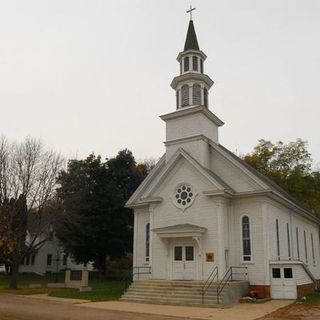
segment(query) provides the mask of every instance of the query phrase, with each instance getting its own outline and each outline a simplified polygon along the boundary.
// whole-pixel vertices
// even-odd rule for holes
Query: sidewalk
[[[264,316],[276,310],[292,303],[292,300],[274,300],[261,304],[236,304],[229,308],[216,308],[194,307],[163,305],[144,304],[116,301],[94,302],[84,303],[77,306],[81,307],[102,309],[106,310],[121,311],[140,313],[190,318],[195,319],[233,320],[253,320]]]
[[[68,298],[52,297],[47,295],[49,294],[34,294],[30,295],[24,295],[22,296],[26,298],[42,300],[59,302],[69,304],[79,304],[86,303],[90,302],[90,300],[76,299]]]

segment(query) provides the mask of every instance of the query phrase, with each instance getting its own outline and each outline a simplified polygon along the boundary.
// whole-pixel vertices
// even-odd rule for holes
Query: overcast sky
[[[183,48],[189,18],[185,12],[190,4],[190,0],[119,0],[115,1],[99,0],[0,0],[0,132],[12,140],[22,140],[25,136],[41,137],[48,147],[63,153],[67,157],[83,157],[92,152],[110,157],[124,147],[132,150],[137,159],[159,157],[164,153],[165,125],[158,116],[175,110],[175,95],[169,84],[180,69],[175,57]],[[287,142],[301,138],[309,141],[309,148],[316,163],[320,163],[319,115],[320,110],[320,1],[316,0],[193,0],[192,5],[197,8],[193,17],[200,47],[208,56],[204,70],[216,82],[210,91],[210,109],[226,123],[220,130],[220,143],[238,154],[250,152],[260,138]]]

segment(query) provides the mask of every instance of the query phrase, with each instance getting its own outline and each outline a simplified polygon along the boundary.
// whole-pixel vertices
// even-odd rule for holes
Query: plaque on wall
[[[207,252],[206,255],[206,261],[209,262],[214,262],[214,253],[212,252]]]

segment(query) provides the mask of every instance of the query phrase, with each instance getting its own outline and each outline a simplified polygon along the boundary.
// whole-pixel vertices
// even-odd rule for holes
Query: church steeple
[[[206,59],[205,53],[200,50],[195,30],[193,21],[191,16],[189,24],[183,51],[179,53],[177,59],[180,64],[180,75],[175,77],[170,85],[176,92],[176,108],[179,109],[192,106],[203,106],[208,107],[208,91],[214,83],[208,75],[204,74],[204,62]]]
[[[199,47],[195,30],[193,22],[193,20],[190,20],[187,33],[186,39],[184,47],[184,51],[191,50],[200,50]]]

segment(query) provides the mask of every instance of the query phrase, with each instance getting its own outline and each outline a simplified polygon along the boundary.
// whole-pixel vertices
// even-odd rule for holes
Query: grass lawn
[[[79,290],[73,289],[46,288],[45,285],[56,280],[55,275],[48,275],[44,276],[34,275],[19,275],[19,290],[11,290],[8,288],[9,280],[7,276],[3,274],[0,274],[0,292],[4,292],[9,293],[25,295],[46,293],[50,296],[70,298],[90,300],[93,301],[116,300],[122,295],[124,288],[123,282],[119,281],[110,281],[112,280],[101,281],[94,279],[89,281],[89,285],[93,290],[89,292],[80,292]],[[42,288],[31,289],[28,285],[32,283],[42,284]],[[63,274],[58,274],[58,281],[63,283]]]

